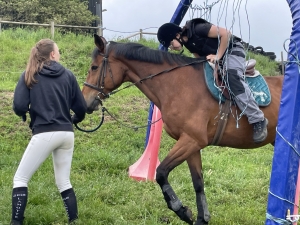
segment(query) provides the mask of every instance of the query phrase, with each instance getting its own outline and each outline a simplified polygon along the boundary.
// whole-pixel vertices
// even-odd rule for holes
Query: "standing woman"
[[[72,72],[59,64],[60,55],[58,47],[56,43],[49,39],[42,39],[32,48],[25,72],[23,72],[19,80],[14,93],[13,109],[16,114],[26,120],[26,113],[29,112],[31,121],[29,126],[33,135],[24,153],[13,180],[12,201],[12,212],[11,225],[22,225],[28,196],[28,183],[32,176],[52,152],[56,184],[60,192],[68,215],[69,223],[75,221],[78,217],[77,202],[75,194],[70,181],[70,174],[74,145],[74,138],[73,123],[81,122],[84,119],[86,111],[86,104],[76,79]],[[71,118],[70,109],[75,113]]]

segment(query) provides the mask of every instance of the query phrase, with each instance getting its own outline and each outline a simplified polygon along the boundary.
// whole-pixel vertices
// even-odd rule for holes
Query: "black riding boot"
[[[253,139],[255,143],[259,143],[263,142],[266,138],[268,134],[267,128],[268,122],[269,121],[265,118],[264,120],[253,124]]]
[[[64,204],[68,216],[69,222],[70,224],[78,218],[78,214],[77,203],[76,196],[74,192],[73,188],[66,190],[61,193],[61,194]]]
[[[17,187],[19,188],[14,188],[12,194],[12,218],[11,225],[21,225],[23,224],[25,208],[26,208],[28,193],[28,188],[26,187]]]

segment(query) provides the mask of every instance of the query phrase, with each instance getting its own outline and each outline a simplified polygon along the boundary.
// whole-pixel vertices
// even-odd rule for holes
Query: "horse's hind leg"
[[[175,145],[171,150],[168,155],[161,163],[157,168],[156,172],[156,181],[160,186],[166,202],[167,202],[168,208],[175,212],[180,219],[186,222],[191,225],[193,224],[192,213],[187,207],[184,207],[171,186],[168,181],[168,176],[171,171],[177,166],[187,159],[191,154],[199,150],[199,145],[192,139],[187,136],[180,138]]]
[[[210,215],[208,209],[206,198],[204,191],[204,182],[202,172],[202,164],[200,151],[198,151],[191,155],[187,160],[188,165],[190,170],[194,188],[195,189],[196,197],[196,201],[198,212],[197,219],[195,225],[202,225],[207,224],[210,219]]]

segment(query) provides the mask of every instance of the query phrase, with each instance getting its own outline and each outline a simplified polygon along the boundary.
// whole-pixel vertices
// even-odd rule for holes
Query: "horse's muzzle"
[[[103,105],[102,104],[102,101],[100,99],[96,98],[92,103],[91,105],[87,107],[87,114],[92,114],[94,110],[95,111],[99,110],[99,104]]]

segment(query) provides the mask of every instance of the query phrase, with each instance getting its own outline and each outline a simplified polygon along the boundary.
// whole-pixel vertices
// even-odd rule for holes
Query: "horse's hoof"
[[[182,207],[176,212],[177,214],[180,218],[182,220],[191,225],[193,225],[193,220],[192,211],[187,207]]]
[[[188,217],[191,222],[192,225],[193,221],[193,217],[192,212],[188,207],[184,207],[186,208],[186,213],[185,211],[186,217]]]

